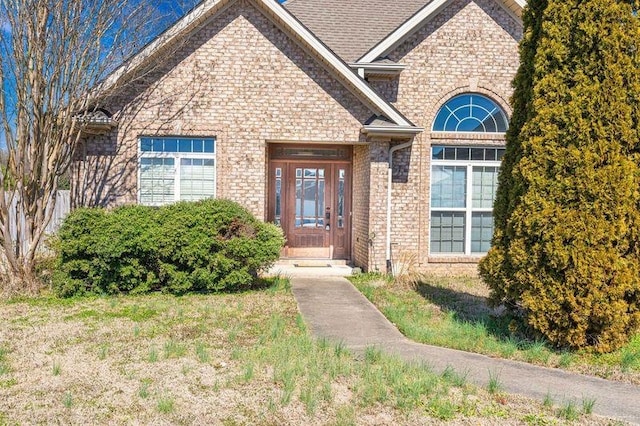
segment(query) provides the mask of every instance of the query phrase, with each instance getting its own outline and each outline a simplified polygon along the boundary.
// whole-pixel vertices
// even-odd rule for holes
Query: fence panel
[[[71,209],[70,194],[70,190],[63,190],[58,191],[56,203],[51,221],[46,229],[46,233],[49,234],[55,233],[59,228]],[[17,241],[17,230],[15,225],[17,200],[15,197],[10,207],[10,214],[11,232],[13,240]],[[20,218],[21,228],[24,230],[25,218],[24,216]],[[22,235],[23,246],[23,250],[29,249]],[[50,209],[51,205],[47,207]]]

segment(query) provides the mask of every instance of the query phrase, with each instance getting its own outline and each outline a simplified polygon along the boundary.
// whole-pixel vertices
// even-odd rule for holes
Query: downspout
[[[388,152],[388,174],[387,197],[387,213],[386,236],[386,262],[387,274],[393,274],[393,271],[391,259],[391,236],[392,214],[392,186],[393,164],[393,154],[399,150],[411,147],[413,143],[413,139],[408,142],[391,147]]]

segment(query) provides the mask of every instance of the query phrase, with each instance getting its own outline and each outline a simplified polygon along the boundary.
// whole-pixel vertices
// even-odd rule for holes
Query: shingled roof
[[[283,5],[287,9],[339,56],[346,62],[355,62],[388,35],[433,0],[288,0]]]

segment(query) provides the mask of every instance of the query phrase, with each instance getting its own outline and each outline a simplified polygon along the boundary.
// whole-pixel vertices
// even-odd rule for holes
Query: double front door
[[[270,220],[282,227],[287,240],[283,255],[292,258],[350,259],[351,201],[351,164],[344,162],[316,161],[285,161],[271,160],[270,165]]]

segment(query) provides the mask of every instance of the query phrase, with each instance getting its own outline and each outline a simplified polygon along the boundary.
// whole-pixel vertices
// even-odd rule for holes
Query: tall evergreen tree
[[[524,37],[520,47],[521,65],[514,82],[513,113],[495,207],[495,229],[493,247],[480,264],[480,273],[492,289],[492,301],[523,313],[529,325],[558,346],[590,347],[599,352],[607,352],[620,347],[640,325],[640,21],[637,12],[640,0],[530,0],[524,14]]]

